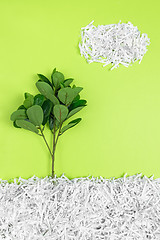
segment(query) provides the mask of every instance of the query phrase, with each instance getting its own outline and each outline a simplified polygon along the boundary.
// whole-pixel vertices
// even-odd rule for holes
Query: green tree
[[[25,99],[23,103],[17,110],[12,113],[10,118],[13,122],[13,126],[16,128],[22,128],[33,132],[42,137],[48,149],[52,159],[52,177],[56,176],[55,175],[54,165],[55,161],[55,152],[57,144],[59,138],[64,132],[73,127],[77,125],[82,119],[78,118],[68,122],[68,119],[74,115],[86,106],[87,101],[80,98],[79,94],[83,89],[83,88],[72,85],[73,79],[65,79],[63,73],[56,71],[56,67],[52,72],[50,80],[42,74],[38,74],[39,79],[36,83],[36,86],[40,93],[34,96],[29,93],[24,93]],[[44,134],[44,130],[46,126],[50,129],[50,131],[53,136],[53,144],[51,149],[48,143]]]

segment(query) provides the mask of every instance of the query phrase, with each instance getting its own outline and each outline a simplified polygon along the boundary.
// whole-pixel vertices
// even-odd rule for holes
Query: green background
[[[153,175],[160,178],[160,84],[159,63],[160,49],[159,45],[160,39],[160,30],[159,26],[160,20],[159,9],[160,5],[157,0],[150,1],[138,0],[133,1],[121,0],[108,1],[104,0],[95,1],[87,0],[76,1],[32,0],[23,1],[17,0],[12,1],[0,0],[0,109],[0,178],[7,179],[20,176],[26,179],[34,174],[42,178],[51,173],[51,163],[49,154],[42,138],[29,131],[14,128],[10,119],[10,115],[24,100],[23,92],[38,93],[34,82],[38,81],[36,74],[41,73],[49,77],[54,67],[59,71],[63,72],[66,78],[71,77],[75,78],[75,84],[84,88],[81,97],[88,100],[88,106],[76,115],[84,119],[81,123],[64,134],[59,141],[56,156],[55,170],[58,177],[63,173],[70,178],[92,175],[96,176],[113,177],[120,177],[126,172],[130,175],[143,172],[147,176]],[[81,27],[85,26],[95,19],[94,25],[118,23],[120,20],[125,23],[130,21],[142,32],[147,33],[151,40],[151,44],[141,63],[136,63],[128,68],[122,66],[112,71],[109,70],[111,66],[105,67],[97,63],[87,64],[85,58],[81,57],[78,47]],[[46,131],[48,140],[51,144],[52,140],[50,136]]]

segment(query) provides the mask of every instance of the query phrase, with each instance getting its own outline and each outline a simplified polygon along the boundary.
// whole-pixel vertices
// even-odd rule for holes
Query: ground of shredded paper
[[[128,177],[125,176],[117,179],[113,178],[109,179],[88,177],[86,178],[77,178],[70,180],[63,175],[59,178],[55,177],[54,179],[47,177],[42,179],[35,177],[25,180],[21,178],[15,179],[12,184],[0,179],[0,239],[15,240],[99,240],[117,240],[160,239],[160,179],[154,179],[153,176],[148,178],[139,174]]]

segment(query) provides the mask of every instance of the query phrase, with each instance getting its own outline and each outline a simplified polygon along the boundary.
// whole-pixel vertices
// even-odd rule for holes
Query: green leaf
[[[53,102],[54,105],[59,104],[59,100],[55,97],[53,89],[52,90],[51,86],[44,82],[37,82],[36,85],[40,93],[42,94],[52,102]]]
[[[54,68],[52,74],[51,73],[51,78],[52,80],[52,75],[56,72],[56,68]]]
[[[24,94],[26,100],[28,97],[33,97],[33,95],[27,92],[25,93]]]
[[[28,96],[24,101],[23,104],[26,109],[27,109],[33,105],[34,101],[34,97],[32,95]]]
[[[44,117],[42,125],[45,125],[47,121],[53,106],[52,102],[48,99],[46,100],[45,100],[42,106]]]
[[[15,122],[14,120],[13,125],[16,129],[17,128],[22,128],[20,127],[16,124],[16,120]]]
[[[48,94],[48,98],[54,105],[59,104],[60,104],[59,101],[54,95]]]
[[[42,106],[43,102],[44,102],[45,98],[42,94],[37,94],[34,98],[34,105],[38,105]]]
[[[64,82],[64,76],[61,72],[55,71],[54,71],[51,76],[52,82],[56,89],[61,85],[59,84]]]
[[[69,112],[67,119],[68,118],[72,116],[78,112],[85,107],[83,106],[79,106],[81,107],[78,107]]]
[[[24,120],[16,120],[16,125],[27,130],[34,132],[38,134],[39,132],[37,128],[36,129],[35,125],[28,121]]]
[[[77,101],[72,103],[69,107],[69,111],[70,111],[78,107],[82,106],[86,106],[87,101],[82,99]]]
[[[13,121],[18,120],[22,120],[27,118],[26,114],[26,110],[24,109],[20,109],[16,111],[11,114],[10,120]]]
[[[44,116],[42,124],[44,126],[47,122],[49,118],[49,116]]]
[[[62,123],[66,118],[68,114],[68,108],[66,106],[59,104],[60,105],[55,105],[53,110],[54,114],[54,115],[59,122]]]
[[[48,99],[46,100],[45,100],[42,106],[43,112],[45,116],[49,116],[52,108],[53,106],[52,102]]]
[[[74,93],[73,89],[72,89],[68,87],[62,89],[60,89],[58,93],[58,97],[62,103],[64,103],[66,105],[70,104],[73,100],[75,96]]]
[[[54,130],[53,129],[55,125],[55,130],[57,130],[58,129],[60,124],[58,120],[50,115],[49,118],[49,126],[50,130]]]
[[[48,93],[54,95],[54,92],[50,85],[45,82],[42,82],[38,81],[37,83],[36,81],[36,86],[42,95],[43,94],[45,97]]]
[[[42,108],[38,105],[34,105],[28,109],[27,110],[27,114],[31,123],[32,123],[36,126],[40,126],[42,124],[43,120],[43,112]]]
[[[41,74],[37,74],[41,81],[42,79],[42,81],[47,83],[52,87],[53,87],[51,82],[50,82],[48,78]]]
[[[74,98],[73,103],[78,101],[79,99],[80,101],[80,95],[79,94]]]
[[[54,119],[50,114],[49,119],[49,126],[50,130],[52,130],[54,126]]]
[[[65,126],[62,128],[61,133],[63,133],[67,130],[73,127],[79,123],[82,119],[80,118],[78,118],[70,122]]]
[[[60,87],[61,89],[65,87],[63,83],[60,83]]]
[[[50,83],[49,79],[42,74],[37,74],[40,80],[41,80],[48,83],[49,81]]]
[[[83,89],[82,87],[75,87],[73,88],[72,88],[75,94],[75,98]]]
[[[67,78],[64,82],[64,86],[67,87],[72,83],[74,79],[70,78],[68,80]]]
[[[20,105],[17,110],[21,109],[25,109],[25,110],[27,109],[23,106],[25,105]]]

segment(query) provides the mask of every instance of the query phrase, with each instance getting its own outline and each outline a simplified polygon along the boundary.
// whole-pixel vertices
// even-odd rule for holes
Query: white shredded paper
[[[160,179],[154,179],[153,176],[149,178],[140,174],[128,177],[127,178],[125,173],[124,177],[116,179],[115,178],[107,179],[101,177],[97,178],[91,177],[81,178],[77,178],[70,180],[64,175],[59,178],[55,177],[53,180],[51,177],[39,178],[34,176],[27,180],[21,178],[15,179],[13,183],[8,183],[8,181],[0,180],[0,239],[15,240],[107,240],[133,240],[160,239]]]
[[[113,67],[111,69],[117,68],[121,64],[127,67],[133,63],[137,61],[141,62],[144,55],[147,51],[147,47],[150,43],[150,39],[149,39],[147,34],[143,33],[141,34],[137,27],[138,26],[133,26],[132,22],[125,23],[121,23],[121,20],[118,24],[102,25],[98,25],[98,27],[94,26],[93,21],[85,27],[81,28],[81,41],[79,45],[81,56],[84,56],[87,60],[88,63],[97,62],[103,63],[103,67],[111,63]]]

